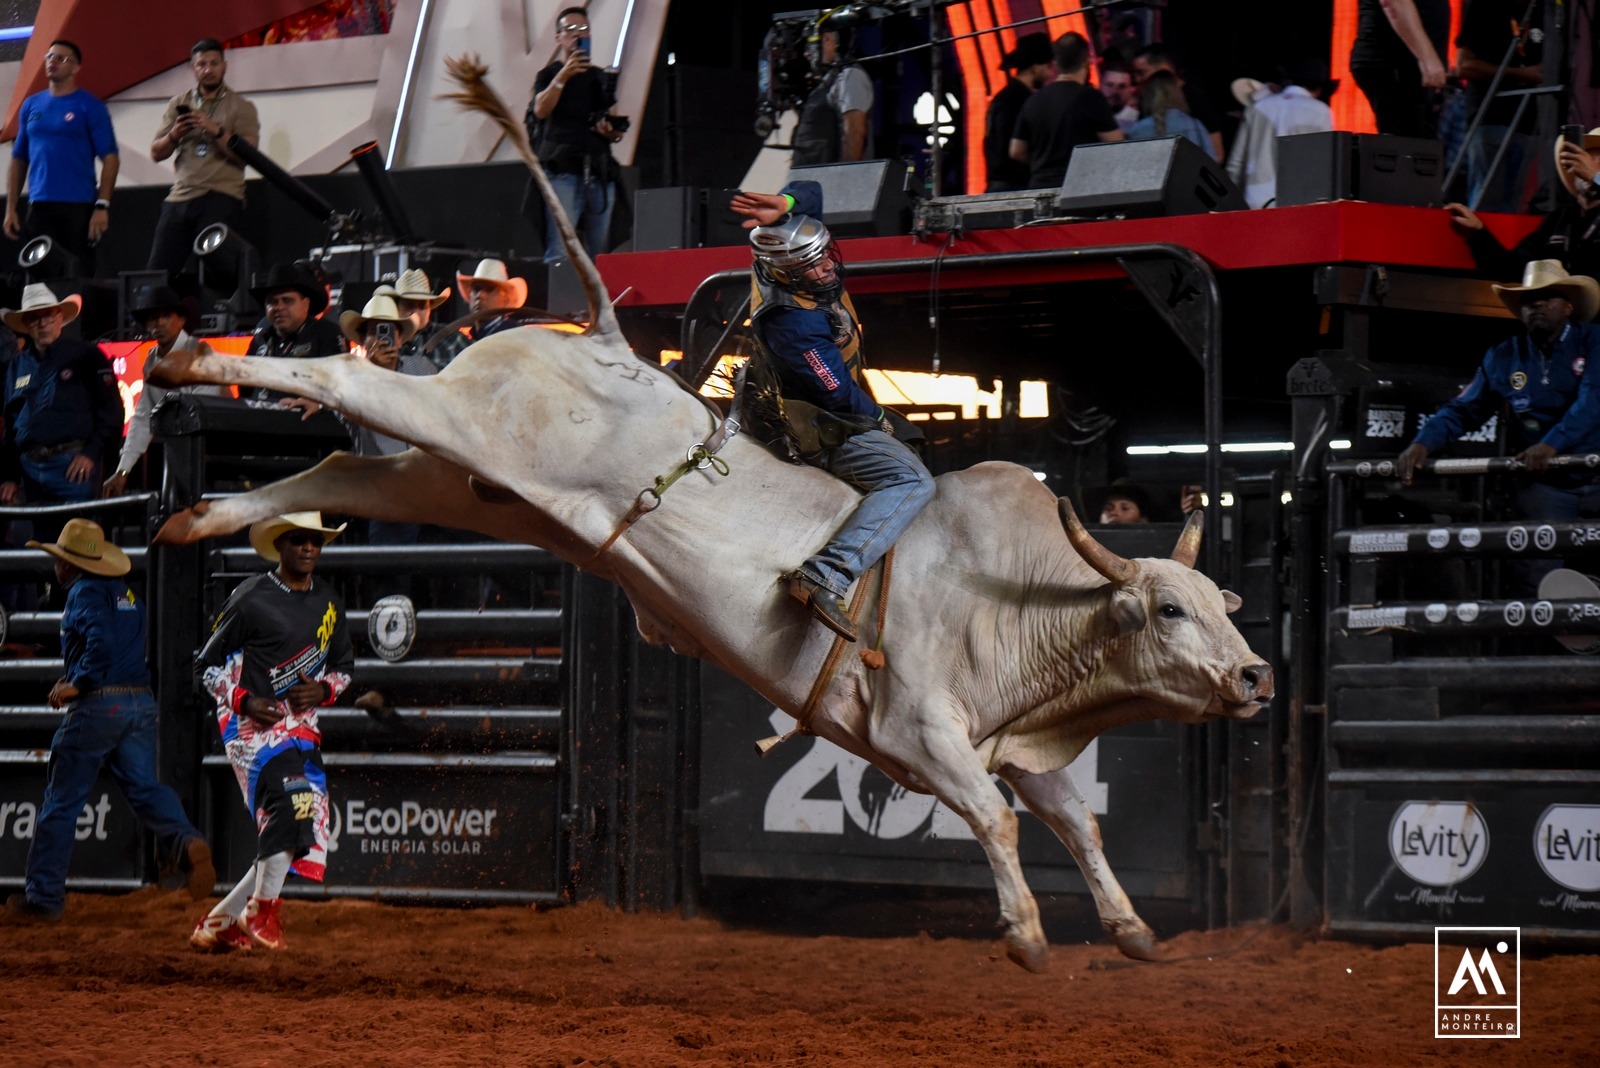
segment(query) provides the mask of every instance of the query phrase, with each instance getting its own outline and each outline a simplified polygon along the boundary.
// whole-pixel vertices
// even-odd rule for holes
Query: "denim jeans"
[[[1518,490],[1517,505],[1520,515],[1529,520],[1573,521],[1585,518],[1600,517],[1600,481],[1568,487],[1541,482],[1529,482]],[[1513,570],[1517,589],[1515,595],[1531,596],[1535,594],[1541,580],[1550,572],[1565,565],[1560,559],[1518,559]]]
[[[176,793],[158,780],[156,763],[158,709],[150,694],[118,694],[81,698],[71,705],[52,742],[44,799],[40,809],[27,862],[25,888],[26,898],[41,908],[57,912],[64,906],[66,877],[78,820],[103,765],[108,769],[139,818],[157,837],[174,837],[182,841],[202,836],[187,816]]]
[[[1478,211],[1514,213],[1523,211],[1527,181],[1524,166],[1531,158],[1532,136],[1527,134],[1508,134],[1508,126],[1480,126],[1467,148],[1467,164],[1469,196],[1476,197],[1482,190],[1482,197],[1477,206]],[[1489,174],[1489,165],[1509,135],[1509,142],[1497,174]]]
[[[83,482],[70,482],[65,473],[77,454],[68,452],[41,460],[33,460],[23,455],[20,461],[24,494],[29,504],[47,504],[81,502],[95,499],[100,484],[98,465]],[[34,537],[41,542],[54,542],[67,517],[40,517],[33,520]]]
[[[803,564],[799,570],[842,598],[851,585],[889,550],[935,493],[934,479],[914,453],[905,445],[883,431],[869,431],[852,436],[836,448],[826,451],[816,465],[867,494],[852,515],[825,547]]]
[[[616,189],[613,183],[576,173],[548,175],[556,195],[584,246],[592,256],[609,250],[609,230]],[[543,260],[546,265],[568,259],[559,235],[554,213],[546,210],[546,246]]]

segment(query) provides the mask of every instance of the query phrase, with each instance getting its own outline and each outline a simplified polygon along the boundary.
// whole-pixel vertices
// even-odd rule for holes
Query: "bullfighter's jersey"
[[[232,593],[215,622],[213,633],[196,658],[204,686],[214,700],[222,742],[251,812],[257,812],[257,780],[263,767],[276,756],[293,749],[311,752],[320,748],[317,707],[298,713],[291,710],[285,695],[303,674],[324,684],[324,705],[333,703],[351,682],[353,655],[343,603],[330,584],[314,576],[308,591],[291,590],[273,571],[242,582]],[[273,700],[284,718],[268,726],[241,713],[245,698],[258,695]],[[318,849],[293,863],[296,873],[320,880],[325,862],[325,834],[318,834]],[[325,812],[317,822],[326,826]]]

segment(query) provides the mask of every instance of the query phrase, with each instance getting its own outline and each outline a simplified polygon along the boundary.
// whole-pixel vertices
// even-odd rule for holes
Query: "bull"
[[[833,640],[781,590],[778,578],[824,544],[858,502],[854,489],[818,470],[787,464],[744,436],[727,439],[716,466],[694,465],[642,516],[656,479],[712,433],[716,417],[671,374],[634,356],[622,336],[598,272],[579,245],[517,123],[482,82],[484,69],[468,58],[451,62],[466,99],[496,120],[527,160],[589,297],[589,325],[583,335],[517,328],[479,340],[436,377],[407,377],[379,369],[355,354],[312,360],[240,358],[188,352],[171,354],[152,371],[158,384],[212,383],[262,386],[313,399],[415,448],[392,458],[336,454],[307,472],[236,497],[198,505],[169,519],[155,540],[175,544],[230,533],[269,515],[315,508],[395,522],[440,522],[542,547],[623,587],[644,639],[713,662],[792,715],[801,716]],[[870,762],[907,790],[933,794],[970,826],[994,871],[1007,954],[1030,971],[1046,967],[1049,949],[1018,858],[1018,820],[993,779],[997,775],[1067,845],[1087,880],[1103,927],[1124,955],[1157,960],[1162,951],[1107,865],[1096,820],[1066,769],[1091,740],[1108,728],[1156,718],[1192,723],[1254,715],[1273,695],[1272,675],[1226,617],[1240,602],[1195,569],[1202,515],[1190,516],[1171,559],[1124,559],[1104,548],[1024,467],[987,463],[939,477],[936,496],[898,544],[888,604],[861,622],[863,647],[882,643],[882,668],[846,657],[815,703],[805,729]]]

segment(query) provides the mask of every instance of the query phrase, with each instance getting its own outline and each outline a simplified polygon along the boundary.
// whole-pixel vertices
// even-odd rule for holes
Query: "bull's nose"
[[[1263,700],[1270,699],[1273,695],[1273,673],[1271,667],[1262,661],[1254,664],[1245,665],[1240,671],[1240,679],[1246,692],[1257,699]]]

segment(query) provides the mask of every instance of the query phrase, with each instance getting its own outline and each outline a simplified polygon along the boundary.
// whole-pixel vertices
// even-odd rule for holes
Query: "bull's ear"
[[[1147,623],[1147,615],[1142,597],[1135,591],[1120,590],[1112,596],[1111,614],[1120,634],[1129,634],[1143,629]]]
[[[1221,592],[1227,614],[1232,614],[1238,611],[1242,606],[1242,600],[1239,595],[1230,590],[1224,589]]]

